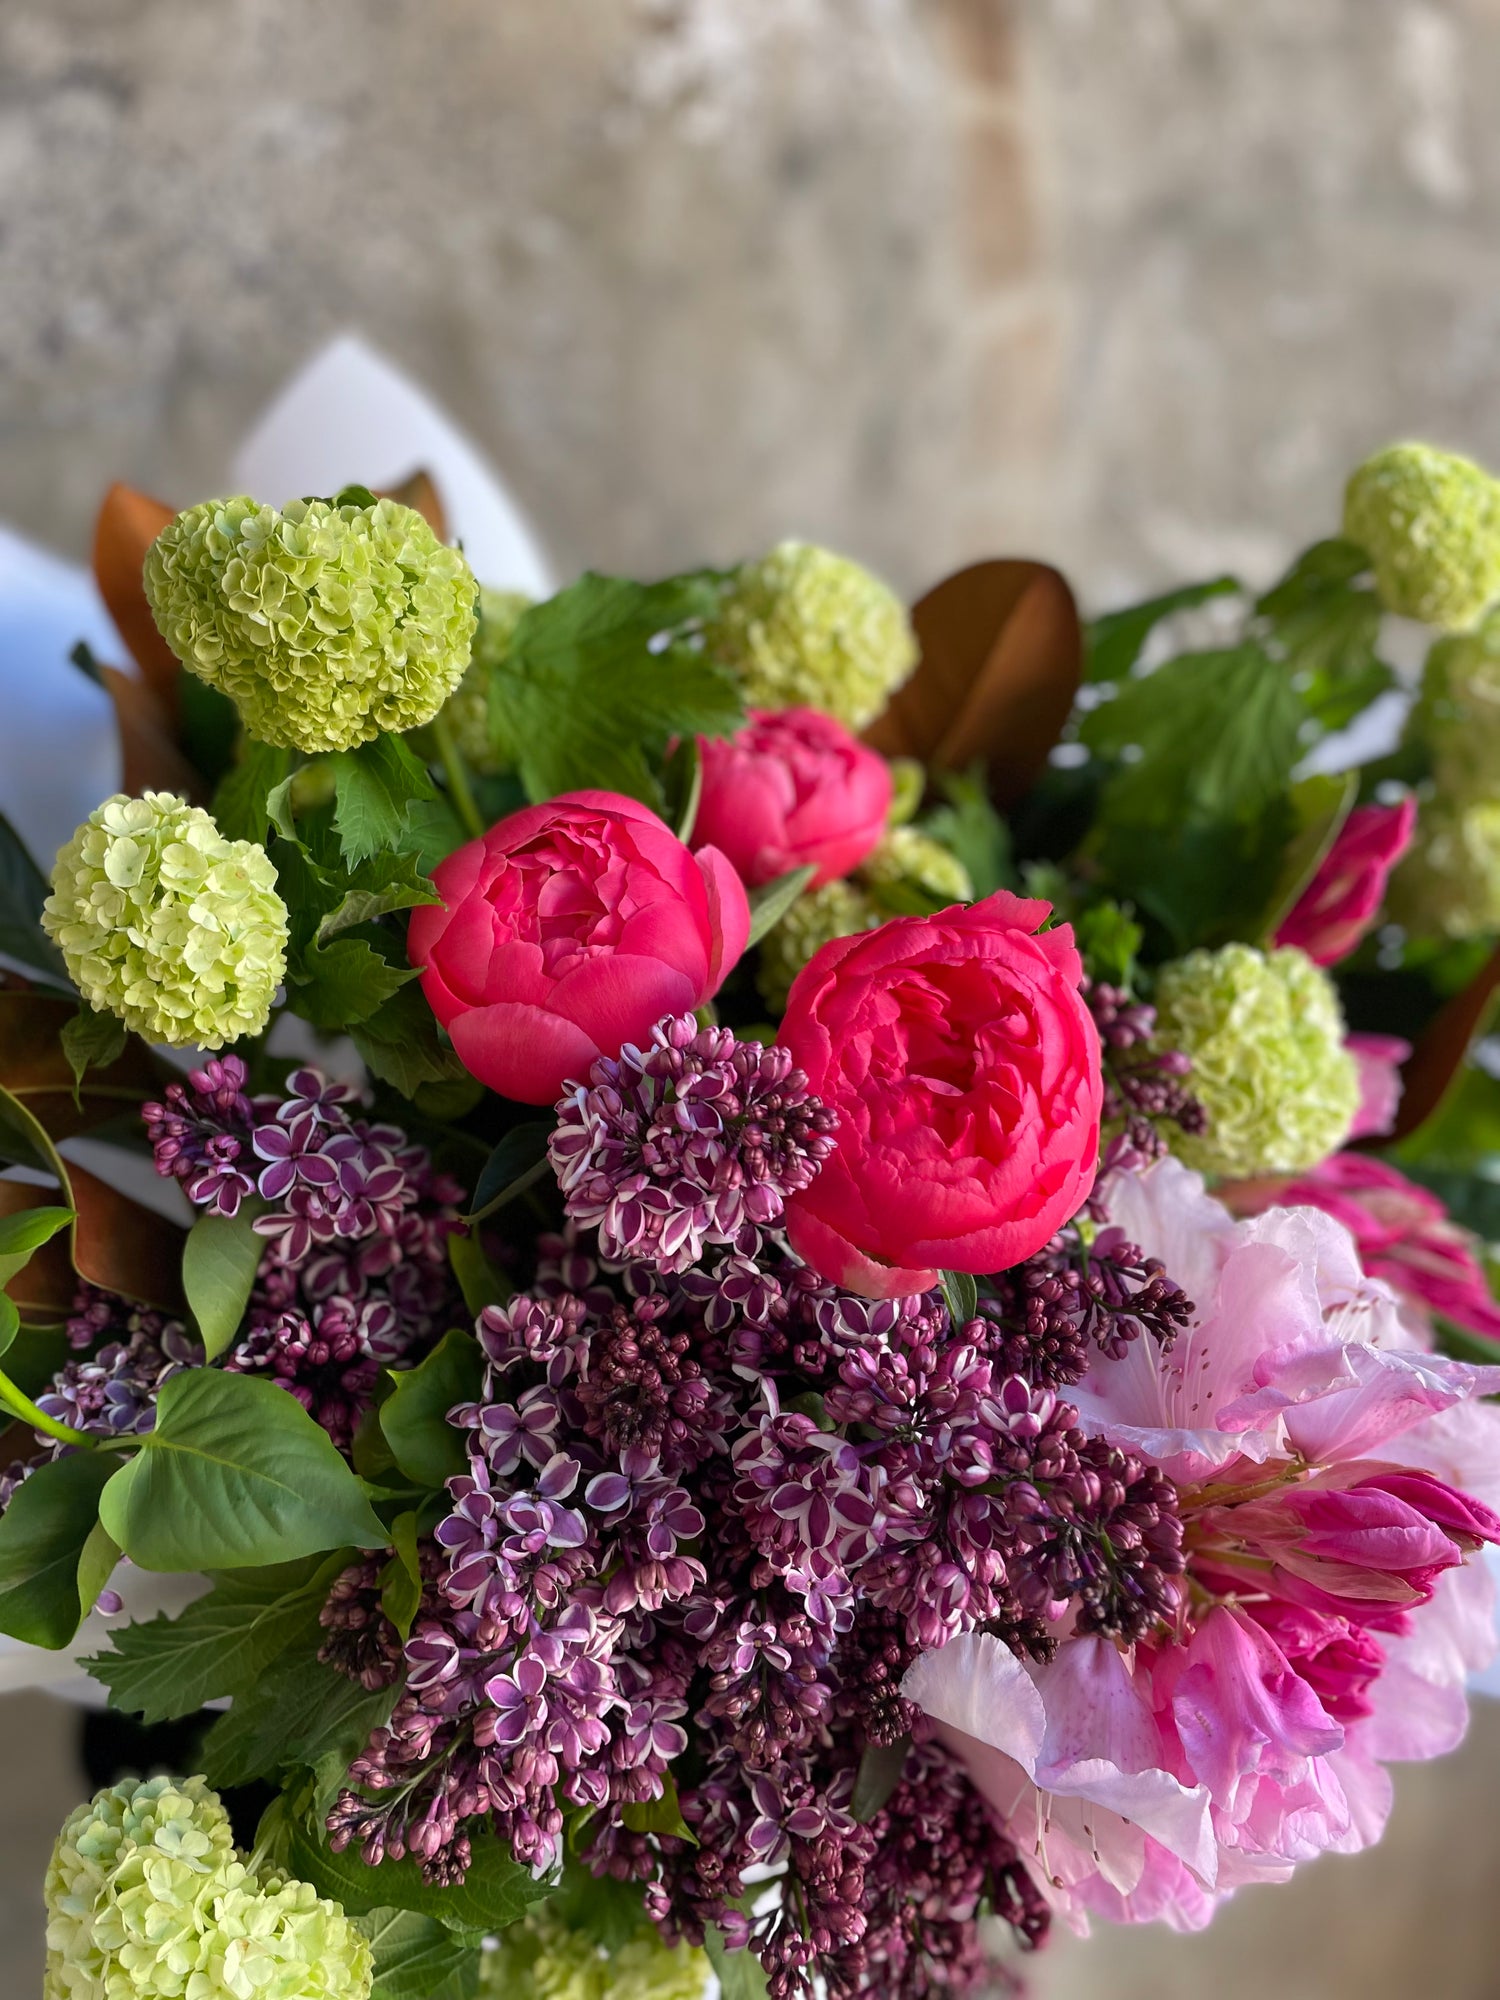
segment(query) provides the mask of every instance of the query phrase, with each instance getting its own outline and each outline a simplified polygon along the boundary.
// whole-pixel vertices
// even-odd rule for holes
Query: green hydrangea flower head
[[[735,573],[705,634],[710,653],[740,677],[748,705],[765,708],[804,705],[824,710],[857,731],[872,721],[916,664],[919,650],[906,610],[888,586],[856,562],[814,545],[788,540],[762,560],[743,565]]]
[[[799,897],[761,942],[757,982],[762,997],[777,1016],[784,1010],[790,988],[797,975],[823,945],[837,938],[877,927],[885,915],[869,894],[849,880],[834,880]]]
[[[470,659],[477,586],[462,552],[444,545],[416,510],[352,487],[336,500],[300,499],[279,510],[244,497],[204,502],[179,514],[150,547],[143,570],[146,595],[163,637],[186,668],[233,699],[250,734],[267,743],[314,753],[352,748],[384,731],[403,732],[431,720],[458,684]]]
[[[943,905],[973,900],[973,884],[966,868],[956,855],[930,835],[911,825],[890,826],[879,844],[859,866],[858,877],[876,890],[910,887],[922,897]]]
[[[259,843],[225,838],[209,813],[168,792],[148,792],[138,798],[118,794],[98,806],[58,854],[41,922],[61,950],[74,982],[96,1012],[112,1012],[150,1041],[213,1048],[263,1030],[285,969],[289,915],[276,889],[276,870]]]
[[[1466,802],[1439,796],[1420,809],[1414,842],[1390,880],[1389,916],[1414,936],[1465,940],[1500,931],[1500,796]]]
[[[1208,1130],[1201,1135],[1171,1134],[1173,1146],[1189,1165],[1207,1174],[1234,1178],[1306,1170],[1334,1151],[1346,1138],[1360,1100],[1356,1063],[1344,1046],[1344,1023],[1332,980],[1304,952],[1288,946],[1266,952],[1236,942],[1217,950],[1196,950],[1160,971],[1156,991],[1159,1045],[1184,1051],[1194,1062],[1189,1086],[1208,1112]]]
[[[685,1946],[669,1949],[646,1922],[633,1938],[608,1950],[584,1932],[573,1930],[542,1909],[502,1933],[497,1946],[485,1954],[480,1987],[481,2000],[702,2000],[708,1977],[708,1962],[704,1952]]]
[[[491,685],[495,671],[506,659],[518,620],[532,602],[525,594],[479,586],[478,623],[470,663],[454,693],[449,697],[443,712],[452,729],[456,746],[467,763],[480,775],[493,776],[505,767],[492,738],[489,709]]]
[[[44,1883],[48,1953],[42,2000],[368,2000],[373,1975],[370,1948],[336,1905],[320,1900],[310,1885],[273,1879],[259,1884],[236,1852],[227,1813],[201,1777],[179,1780],[161,1776],[107,1788],[69,1816],[58,1837]]]
[[[1431,760],[1431,796],[1422,801],[1414,841],[1391,880],[1390,915],[1415,936],[1469,938],[1500,929],[1500,613],[1492,613],[1470,632],[1441,639],[1428,650],[1419,697],[1408,723],[1408,736],[1424,746]]]
[[[1378,452],[1352,474],[1345,493],[1344,534],[1370,555],[1380,596],[1390,610],[1454,631],[1466,627],[1500,594],[1500,483],[1478,465],[1461,456],[1421,444],[1399,444]]]

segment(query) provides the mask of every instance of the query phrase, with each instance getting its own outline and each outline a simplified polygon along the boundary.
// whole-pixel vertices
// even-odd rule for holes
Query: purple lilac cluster
[[[683,1273],[701,1262],[706,1246],[755,1247],[757,1232],[781,1221],[786,1197],[808,1185],[835,1145],[836,1114],[815,1099],[787,1049],[739,1040],[725,1028],[700,1028],[693,1015],[658,1022],[645,1049],[627,1045],[617,1059],[601,1058],[562,1101],[548,1151],[572,1221],[597,1230],[601,1252],[610,1259],[648,1261],[664,1273]]]
[[[468,1470],[449,1482],[450,1511],[437,1527],[392,1719],[367,1744],[328,1820],[334,1847],[357,1846],[368,1861],[412,1854],[436,1884],[462,1879],[476,1839],[500,1837],[529,1868],[548,1869],[568,1842],[596,1872],[639,1883],[664,1935],[700,1943],[709,1925],[760,1955],[774,2000],[810,1994],[814,1966],[838,1996],[965,1990],[980,1974],[975,1915],[985,1903],[1035,1943],[1046,1908],[1002,1829],[900,1695],[901,1678],[918,1651],[978,1627],[1043,1652],[1049,1620],[1132,1639],[1177,1616],[1184,1557],[1174,1490],[1154,1469],[1082,1431],[1052,1382],[1027,1376],[1006,1300],[959,1326],[937,1292],[874,1303],[822,1283],[759,1224],[689,1273],[666,1245],[652,1259],[595,1258],[574,1221],[565,1237],[545,1239],[532,1290],[480,1315],[483,1393],[451,1416],[467,1435]],[[1096,1284],[1067,1288],[1070,1323],[1100,1343],[1169,1336],[1179,1314],[1164,1283],[1126,1244],[1110,1244]],[[325,1656],[368,1685],[389,1682],[399,1642],[380,1620],[376,1569],[366,1562],[345,1575],[331,1600]],[[912,1744],[894,1792],[876,1815],[854,1812],[864,1760]],[[748,1886],[770,1869],[783,1878],[780,1898],[753,1915]],[[1039,1283],[1072,1265],[1050,1245]]]
[[[1157,1259],[1146,1257],[1113,1226],[1091,1233],[1086,1223],[1073,1223],[1028,1261],[987,1281],[978,1307],[988,1326],[985,1349],[994,1365],[1039,1387],[1062,1388],[1081,1382],[1096,1352],[1118,1359],[1142,1329],[1167,1348],[1192,1317],[1193,1306]]]
[[[1133,999],[1128,990],[1103,983],[1090,983],[1084,994],[1100,1036],[1104,1087],[1103,1124],[1107,1134],[1103,1168],[1137,1170],[1169,1150],[1159,1125],[1174,1124],[1186,1134],[1199,1134],[1207,1128],[1207,1113],[1183,1080],[1191,1074],[1192,1060],[1182,1051],[1152,1048],[1157,1016],[1153,1006]]]
[[[384,1367],[419,1354],[451,1323],[458,1300],[447,1258],[447,1238],[458,1226],[459,1184],[434,1170],[427,1151],[395,1127],[360,1118],[358,1092],[307,1067],[292,1072],[281,1097],[248,1095],[245,1063],[229,1055],[211,1060],[142,1109],[159,1173],[178,1179],[195,1206],[233,1217],[247,1201],[257,1206],[254,1228],[266,1243],[242,1338],[223,1362],[231,1371],[264,1372],[296,1396],[339,1446],[347,1448]]]

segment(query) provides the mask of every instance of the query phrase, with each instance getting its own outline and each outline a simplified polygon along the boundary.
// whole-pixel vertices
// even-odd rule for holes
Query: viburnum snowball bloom
[[[877,890],[906,887],[939,902],[966,902],[973,898],[973,885],[967,869],[957,856],[931,835],[912,825],[893,825],[859,867],[858,881]]]
[[[45,1881],[48,1953],[43,2000],[284,2000],[367,2000],[373,1978],[371,1948],[335,1904],[320,1899],[310,1885],[274,1877],[259,1883],[236,1853],[227,1813],[200,1776],[180,1781],[160,1776],[105,1789],[70,1815],[59,1835]]]
[[[756,707],[773,708],[798,704],[823,710],[856,731],[870,723],[916,665],[919,650],[904,606],[887,585],[854,561],[812,544],[787,540],[761,560],[738,568],[705,635],[710,652],[740,677],[747,700]]]
[[[1172,1146],[1191,1165],[1207,1173],[1236,1177],[1307,1168],[1337,1149],[1349,1132],[1361,1102],[1357,1064],[1344,1046],[1343,1022],[1336,993],[1326,974],[1298,949],[1286,946],[1266,953],[1238,942],[1216,951],[1197,950],[1163,968],[1157,983],[1158,1041],[1192,1059],[1192,1089],[1209,1117],[1205,1133],[1173,1133]]]
[[[645,1919],[633,1935],[607,1950],[587,1932],[574,1929],[550,1914],[544,1905],[502,1932],[494,1948],[486,1953],[479,1988],[480,2000],[703,2000],[710,1966],[703,1951],[682,1945],[670,1949]]]
[[[97,807],[58,854],[41,922],[62,951],[72,978],[96,1012],[112,1012],[150,1041],[213,1048],[264,1029],[284,969],[289,917],[276,888],[276,870],[260,844],[224,838],[210,814],[167,792],[146,792],[140,799],[118,794]]]
[[[1002,1817],[1052,1904],[1082,1929],[1089,1915],[1196,1928],[1240,1885],[1284,1878],[1319,1851],[1354,1851],[1378,1839],[1391,1803],[1386,1761],[1436,1757],[1455,1747],[1466,1726],[1465,1678],[1494,1654],[1493,1579],[1475,1552],[1499,1539],[1500,1415],[1486,1403],[1500,1372],[1434,1356],[1414,1343],[1387,1288],[1363,1275],[1349,1234],[1318,1210],[1281,1208],[1236,1224],[1190,1171],[1168,1158],[1138,1174],[1115,1174],[1097,1191],[1108,1220],[1165,1265],[1197,1302],[1195,1321],[1169,1348],[1149,1339],[1097,1358],[1072,1396],[1084,1429],[1156,1465],[1175,1483],[1187,1528],[1188,1586],[1180,1623],[1128,1648],[1101,1637],[1063,1637],[1050,1661],[1023,1660],[995,1638],[972,1631],[920,1659],[902,1683]]]
[[[1419,696],[1406,731],[1426,752],[1432,769],[1432,796],[1422,802],[1414,842],[1391,880],[1390,915],[1415,935],[1467,938],[1500,928],[1500,713],[1500,615],[1490,615],[1472,631],[1436,642],[1427,653]]]
[[[176,516],[148,551],[144,571],[145,592],[160,631],[185,668],[232,698],[251,734],[267,743],[315,753],[352,748],[385,730],[401,732],[431,720],[458,684],[469,662],[477,585],[461,552],[442,543],[420,513],[391,499],[370,500],[361,488],[344,501],[296,500],[280,511],[244,496],[201,503]]]
[[[875,928],[882,920],[882,913],[867,892],[851,881],[836,880],[800,896],[777,924],[767,933],[760,946],[757,986],[767,1005],[778,1015],[784,1007],[793,981],[818,950],[831,940]]]
[[[928,1289],[942,1269],[984,1273],[1004,1270],[1033,1254],[1077,1211],[1089,1192],[1097,1165],[1102,1089],[1099,1037],[1079,989],[1083,969],[1068,925],[1040,931],[1051,907],[1001,891],[976,904],[892,920],[875,931],[828,943],[797,977],[779,1034],[818,1097],[838,1115],[837,1146],[812,1183],[787,1199],[791,1247],[827,1279],[869,1296],[892,1297]]]
[[[1351,476],[1345,494],[1344,534],[1370,555],[1381,598],[1392,611],[1450,629],[1467,627],[1500,592],[1500,483],[1478,465],[1461,456],[1423,444],[1409,443],[1388,447],[1367,460]]]
[[[532,602],[524,593],[498,590],[481,584],[478,595],[478,625],[473,641],[471,662],[442,712],[451,725],[458,749],[467,762],[481,775],[495,775],[506,763],[496,748],[490,721],[490,687],[495,671],[507,657],[519,618]]]

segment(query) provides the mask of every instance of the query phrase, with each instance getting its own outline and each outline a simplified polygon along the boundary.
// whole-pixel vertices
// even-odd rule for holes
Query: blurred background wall
[[[914,589],[974,555],[1025,551],[1058,560],[1096,608],[1150,585],[1230,564],[1266,578],[1297,544],[1336,525],[1342,476],[1373,445],[1410,432],[1500,460],[1500,0],[521,0],[0,0],[0,516],[82,554],[102,485],[119,475],[184,505],[218,485],[228,448],[286,373],[331,333],[356,326],[446,401],[495,458],[559,563],[651,572],[754,552],[790,532],[840,545]],[[1405,1774],[1390,1843],[1372,1858],[1322,1863],[1290,1890],[1246,1896],[1207,1937],[1180,1946],[1149,1933],[1060,1953],[1040,1983],[1050,2000],[1262,1993],[1273,1979],[1279,2000],[1495,1995],[1500,1710],[1490,1709],[1459,1762]],[[40,1983],[35,1881],[75,1778],[65,1713],[28,1696],[1,1704],[7,1805],[0,1851],[0,1963],[18,2000]]]

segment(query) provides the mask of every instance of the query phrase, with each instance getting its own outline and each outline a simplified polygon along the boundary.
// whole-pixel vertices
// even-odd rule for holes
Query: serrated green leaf
[[[60,953],[41,928],[41,913],[49,885],[20,837],[4,814],[0,814],[0,952],[27,968],[46,985],[71,994],[73,988]]]
[[[467,1073],[450,1046],[442,1041],[436,1020],[418,984],[407,983],[367,1018],[353,1025],[350,1036],[371,1074],[410,1099],[425,1084],[452,1083],[467,1080]]]
[[[436,790],[421,763],[397,736],[382,735],[356,749],[335,754],[333,760],[336,796],[335,823],[345,861],[354,866],[384,851],[398,849],[407,830],[409,808],[413,801],[435,799]]]
[[[1181,610],[1194,608],[1210,599],[1239,591],[1242,587],[1234,576],[1224,576],[1175,589],[1146,601],[1099,617],[1086,628],[1086,664],[1083,678],[1087,682],[1120,681],[1132,671],[1153,628],[1165,618]]]
[[[103,1546],[95,1536],[101,1495],[115,1468],[114,1455],[81,1449],[40,1465],[16,1490],[0,1519],[0,1633],[53,1651],[69,1644],[102,1584],[97,1569]]]
[[[234,1217],[211,1212],[199,1215],[184,1243],[182,1275],[184,1292],[202,1338],[206,1357],[210,1362],[226,1351],[239,1331],[267,1242],[254,1231],[254,1221],[265,1205],[257,1200],[244,1201]]]
[[[125,1552],[142,1568],[175,1571],[257,1566],[343,1546],[384,1547],[387,1532],[374,1514],[357,1478],[324,1432],[290,1394],[268,1381],[208,1368],[184,1371],[168,1379],[160,1392],[155,1428],[144,1436],[141,1450],[111,1479],[100,1503],[100,1519]]]
[[[362,939],[342,937],[327,945],[314,945],[301,955],[293,991],[295,1011],[321,1032],[335,1032],[363,1024],[417,975],[414,971],[391,964]]]
[[[660,809],[666,802],[654,767],[673,738],[731,733],[743,720],[742,701],[734,677],[707,657],[695,629],[715,608],[719,587],[712,577],[691,574],[648,586],[590,572],[548,601],[522,613],[505,658],[494,667],[489,687],[492,735],[519,772],[532,801],[577,789],[600,788],[623,792]]]
[[[420,871],[414,856],[403,853],[390,852],[377,855],[354,871],[339,903],[321,919],[316,932],[316,941],[321,944],[343,931],[393,912],[442,901],[429,878]]]
[[[481,1393],[485,1360],[476,1340],[469,1333],[456,1329],[449,1331],[435,1349],[415,1368],[391,1373],[392,1390],[380,1409],[380,1427],[401,1472],[419,1486],[440,1491],[447,1479],[465,1471],[467,1461],[463,1434],[447,1423],[447,1413],[457,1405],[475,1401]]]
[[[785,915],[805,889],[817,871],[815,865],[810,864],[787,872],[749,893],[750,925],[746,947],[757,945]]]
[[[297,1879],[311,1882],[319,1893],[341,1903],[348,1914],[360,1916],[382,1907],[409,1910],[428,1915],[458,1931],[493,1933],[518,1920],[532,1904],[551,1894],[552,1882],[534,1880],[529,1869],[519,1866],[499,1838],[483,1834],[475,1837],[472,1861],[462,1884],[445,1887],[427,1885],[415,1860],[385,1861],[371,1869],[354,1848],[336,1855],[328,1847],[326,1837],[303,1822],[292,1821],[278,1846],[278,1858]]]
[[[480,1174],[467,1220],[475,1222],[485,1219],[536,1181],[547,1164],[547,1146],[554,1127],[552,1120],[534,1120],[516,1126],[497,1143]]]
[[[254,738],[246,738],[241,760],[230,768],[214,792],[212,814],[225,836],[265,844],[271,822],[268,800],[290,781],[290,752],[285,748],[267,745]]]
[[[237,1694],[230,1709],[211,1726],[201,1745],[202,1767],[216,1790],[272,1777],[298,1766],[333,1765],[332,1782],[336,1785],[374,1731],[387,1720],[399,1692],[397,1684],[374,1692],[316,1658],[316,1641],[303,1650],[285,1650],[254,1682]]]
[[[248,1571],[217,1573],[212,1590],[171,1619],[164,1615],[112,1631],[111,1650],[81,1662],[93,1678],[109,1689],[112,1707],[139,1714],[148,1725],[193,1714],[210,1701],[237,1694],[254,1683],[278,1656],[301,1637],[315,1643],[320,1635],[318,1615],[334,1577],[345,1564],[345,1553]]]
[[[26,1209],[0,1218],[0,1286],[6,1285],[30,1260],[34,1253],[73,1221],[75,1212],[69,1207],[46,1206]]]
[[[357,1926],[370,1943],[375,1961],[375,1975],[370,2000],[465,2000],[478,1989],[482,1950],[434,1919],[408,1910],[378,1909],[356,1919]]]

